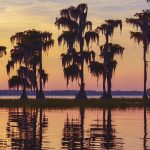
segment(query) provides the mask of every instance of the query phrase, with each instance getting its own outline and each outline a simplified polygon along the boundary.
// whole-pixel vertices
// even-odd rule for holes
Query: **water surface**
[[[52,149],[61,150],[59,149],[66,150],[68,149],[71,150],[87,149],[92,150],[110,149],[119,150],[128,150],[132,149],[139,150],[150,150],[150,136],[149,132],[150,124],[150,108],[136,109],[116,110],[106,109],[83,109],[85,108],[62,110],[57,110],[25,108],[18,108],[14,109],[10,108],[5,109],[0,109],[0,150],[48,150]]]
[[[48,96],[50,95],[46,95],[44,96],[48,99],[73,99],[77,96],[71,96],[63,95],[55,96],[57,95],[52,95]],[[126,99],[133,98],[131,99],[135,98],[139,98],[137,99],[142,98],[142,95],[116,95],[112,97],[115,98],[124,98]],[[8,95],[4,96],[0,96],[0,99],[7,100],[11,100],[9,99],[14,100],[20,99],[21,95],[17,96],[12,96],[14,95],[9,96]],[[86,96],[90,99],[93,99],[91,98],[95,99],[99,99],[102,95],[92,95],[88,96],[90,95]],[[27,96],[31,99],[36,99],[36,96]]]

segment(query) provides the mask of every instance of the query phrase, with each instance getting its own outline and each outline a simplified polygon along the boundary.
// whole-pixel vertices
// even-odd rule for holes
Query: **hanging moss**
[[[98,61],[91,61],[89,66],[90,70],[90,71],[94,76],[98,78],[102,75],[104,71],[104,67],[103,63],[99,63]]]
[[[64,75],[67,80],[67,86],[69,84],[69,80],[71,80],[73,82],[75,80],[79,79],[80,77],[80,70],[78,66],[79,65],[74,64],[69,66],[65,68],[64,69]]]
[[[67,54],[61,54],[62,64],[63,67],[69,66],[71,63],[73,59],[70,53],[65,53]]]

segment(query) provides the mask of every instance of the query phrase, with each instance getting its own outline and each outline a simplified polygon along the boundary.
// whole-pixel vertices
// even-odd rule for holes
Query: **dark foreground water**
[[[150,150],[150,108],[138,109],[114,110],[108,109],[98,109],[94,110],[81,108],[81,109],[56,110],[23,108],[15,109],[13,108],[9,109],[0,109],[0,150],[49,150],[53,149],[58,150],[98,150],[107,150],[111,149],[118,150]]]

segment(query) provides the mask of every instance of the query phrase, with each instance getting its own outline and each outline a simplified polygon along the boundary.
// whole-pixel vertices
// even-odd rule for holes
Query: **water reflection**
[[[84,116],[85,110],[84,108],[80,108],[80,120],[79,118],[73,119],[75,118],[69,119],[69,115],[67,113],[67,118],[65,122],[64,123],[63,135],[62,142],[62,149],[70,149],[68,150],[77,149],[86,149],[85,145],[84,144],[84,140],[87,140],[85,139],[84,138]]]
[[[119,110],[103,109],[97,109],[91,110],[82,107],[78,109],[58,110],[49,110],[38,108],[39,109],[31,108],[22,108],[0,109],[1,113],[0,114],[0,150],[48,150],[52,149],[73,150],[112,150],[133,149],[150,150],[150,137],[148,133],[150,122],[150,108],[136,109]]]
[[[122,149],[123,147],[122,139],[117,137],[116,138],[116,134],[115,125],[111,123],[113,122],[112,117],[111,109],[103,109],[103,118],[101,122],[101,119],[99,118],[91,125],[90,134],[91,135],[90,138],[90,144],[92,145],[92,149],[113,149],[117,150],[118,149]],[[102,124],[100,123],[102,122]]]
[[[67,118],[64,124],[63,134],[62,143],[62,149],[67,149],[71,150],[76,149],[84,149],[84,150],[88,149],[92,150],[103,149],[112,149],[119,150],[123,148],[122,138],[117,138],[115,134],[116,133],[115,126],[116,125],[112,125],[111,110],[112,109],[105,110],[104,108],[103,111],[103,118],[101,122],[101,118],[97,118],[97,120],[92,121],[92,122],[91,126],[90,124],[89,135],[85,137],[84,134],[85,133],[89,131],[85,131],[84,126],[84,122],[85,110],[84,108],[80,108],[80,118],[75,118],[69,119],[69,115],[67,113]]]
[[[144,133],[143,144],[144,150],[146,150],[150,149],[150,148],[147,143],[149,139],[148,136],[147,123],[147,109],[148,108],[144,107]]]
[[[45,133],[48,126],[48,120],[45,114],[41,108],[39,109],[34,109],[20,108],[18,109],[9,109],[8,119],[7,128],[7,138],[10,139],[11,143],[11,146],[12,150],[36,150],[47,149],[46,147],[42,147],[42,142],[43,142],[47,142],[46,140],[48,139],[44,138],[44,141],[43,140],[43,134]]]

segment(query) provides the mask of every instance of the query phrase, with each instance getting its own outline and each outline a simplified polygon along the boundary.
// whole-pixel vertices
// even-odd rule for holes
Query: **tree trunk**
[[[81,100],[86,100],[87,98],[87,96],[85,90],[84,76],[83,67],[84,69],[84,62],[81,66],[81,79],[80,90],[76,98],[76,99]]]
[[[82,37],[82,33],[81,31],[80,45],[80,51],[82,59],[81,66],[81,79],[80,90],[76,98],[76,99],[80,100],[84,100],[88,98],[87,97],[85,90],[84,75],[84,65],[83,50],[84,42]]]
[[[36,73],[36,66],[35,62],[33,66],[34,76],[34,89],[36,93],[36,99],[38,99],[38,87]]]
[[[111,82],[112,76],[110,72],[107,73],[107,77],[108,91],[107,98],[110,99],[112,99],[112,95],[111,91],[112,83]]]
[[[103,73],[103,95],[102,98],[106,99],[107,98],[107,92],[106,92],[106,78],[107,78],[107,68],[106,68],[106,62],[108,61],[106,59],[104,55],[104,73]],[[106,50],[108,46],[108,40],[109,40],[108,35],[105,36],[106,37],[106,43],[105,42]],[[105,54],[104,54],[105,55]]]
[[[143,57],[144,61],[144,86],[143,99],[147,99],[148,98],[147,91],[147,86],[146,88],[147,80],[147,62],[146,58],[147,46],[146,42],[144,42],[144,59]]]
[[[26,88],[24,88],[23,91],[22,96],[21,94],[20,100],[27,101],[25,100],[29,100],[28,99],[26,92]]]
[[[105,86],[106,80],[106,72],[104,70],[103,77],[103,91],[102,98],[106,98],[107,95],[106,90],[106,84]]]
[[[40,89],[38,93],[37,99],[40,100],[44,100],[45,98],[45,94],[44,96],[43,90],[42,77],[42,49],[40,52],[40,66],[39,70],[40,68],[39,72],[40,70],[40,75],[39,79]]]

